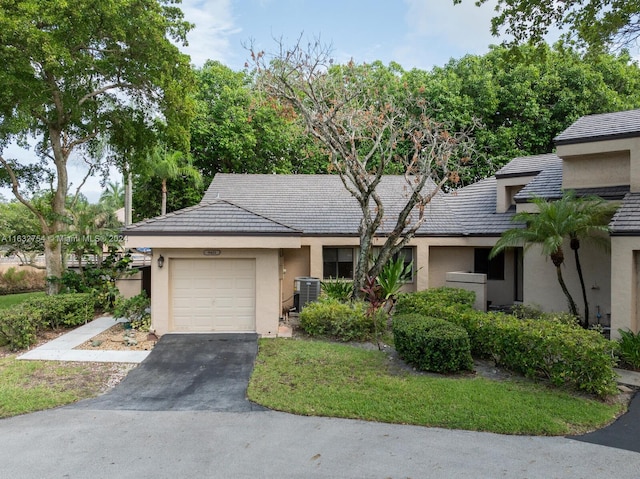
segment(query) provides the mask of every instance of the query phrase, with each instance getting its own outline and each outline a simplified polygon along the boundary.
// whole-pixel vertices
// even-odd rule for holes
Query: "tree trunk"
[[[44,247],[46,266],[46,273],[47,279],[54,278],[53,281],[48,280],[47,285],[47,294],[51,295],[58,294],[60,291],[62,286],[59,280],[62,276],[63,270],[62,253],[61,242],[54,238],[47,236],[44,243]]]
[[[569,305],[570,311],[574,316],[578,317],[577,307],[564,281],[563,276],[561,270],[561,265],[556,265],[557,277],[559,283],[561,287],[563,292],[567,298]]]
[[[167,203],[167,180],[163,178],[162,183],[162,198],[161,215],[166,215]]]
[[[581,287],[584,305],[584,321],[580,323],[582,323],[582,327],[586,329],[589,327],[589,308],[586,289],[578,250],[577,248],[573,250],[579,279]]]
[[[366,231],[360,235],[360,247],[354,275],[352,297],[356,299],[363,297],[362,289],[365,285],[365,281],[368,270],[368,263],[370,254],[372,239],[372,235]]]

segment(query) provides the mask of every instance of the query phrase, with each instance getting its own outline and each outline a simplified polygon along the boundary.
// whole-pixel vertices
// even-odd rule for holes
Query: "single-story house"
[[[297,277],[348,278],[353,274],[358,245],[359,206],[336,175],[283,175],[217,174],[198,205],[125,227],[126,247],[151,247],[153,251],[152,274],[152,326],[158,333],[175,332],[252,331],[265,336],[276,336],[283,312],[293,305],[294,281]],[[413,274],[405,289],[411,291],[447,285],[467,287],[478,292],[480,309],[520,302],[535,304],[547,310],[567,310],[565,299],[556,282],[554,266],[535,249],[512,248],[489,262],[488,253],[503,232],[515,226],[511,220],[516,211],[531,209],[530,199],[535,196],[557,200],[567,188],[582,194],[596,194],[622,203],[611,224],[611,252],[600,250],[587,244],[582,247],[583,269],[589,289],[590,323],[610,321],[614,337],[619,327],[638,331],[640,310],[638,292],[640,261],[640,110],[582,117],[556,138],[557,153],[516,158],[491,177],[451,193],[439,192],[427,206],[428,219],[401,253],[407,263],[413,261]],[[381,229],[380,243],[405,199],[406,185],[404,176],[385,176],[379,186],[388,217]],[[581,295],[571,256],[566,255],[566,280],[579,305]]]

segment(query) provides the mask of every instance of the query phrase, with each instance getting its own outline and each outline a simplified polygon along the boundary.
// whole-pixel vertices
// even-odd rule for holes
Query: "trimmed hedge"
[[[473,361],[471,356],[469,336],[463,328],[442,319],[426,317],[416,314],[394,315],[393,322],[393,331],[395,348],[402,359],[421,370],[443,373],[448,373],[473,369]]]
[[[614,344],[603,337],[596,331],[583,329],[574,325],[546,319],[519,319],[512,315],[501,313],[485,313],[473,310],[463,296],[447,291],[429,290],[425,292],[401,295],[396,306],[396,314],[415,313],[447,320],[464,328],[469,336],[472,354],[493,359],[498,364],[529,377],[546,377],[556,386],[565,385],[603,397],[616,393],[616,375],[613,369],[616,364]],[[443,297],[457,299],[457,303],[449,304],[438,301]]]
[[[93,319],[95,312],[95,301],[91,293],[83,294],[63,294],[52,296],[45,296],[30,299],[12,308],[0,310],[0,340],[14,350],[27,348],[36,342],[36,335],[39,330],[50,328],[55,329],[62,327],[71,327],[87,323]]]
[[[375,331],[374,321],[367,314],[367,305],[361,301],[343,303],[335,299],[327,298],[306,305],[299,315],[301,327],[308,335],[330,337],[342,341],[365,341],[373,338]],[[385,320],[384,314],[377,314],[376,319],[379,323],[380,330]]]

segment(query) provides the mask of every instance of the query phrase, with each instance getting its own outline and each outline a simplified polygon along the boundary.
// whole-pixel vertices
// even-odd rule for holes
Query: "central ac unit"
[[[294,306],[296,311],[299,312],[309,303],[317,300],[320,294],[320,281],[318,278],[310,277],[296,277],[294,280]]]

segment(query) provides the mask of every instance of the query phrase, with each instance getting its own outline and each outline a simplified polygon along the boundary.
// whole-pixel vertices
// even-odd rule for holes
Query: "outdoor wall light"
[[[164,264],[165,259],[164,258],[162,255],[160,255],[157,260],[157,264],[159,268],[162,268]]]

